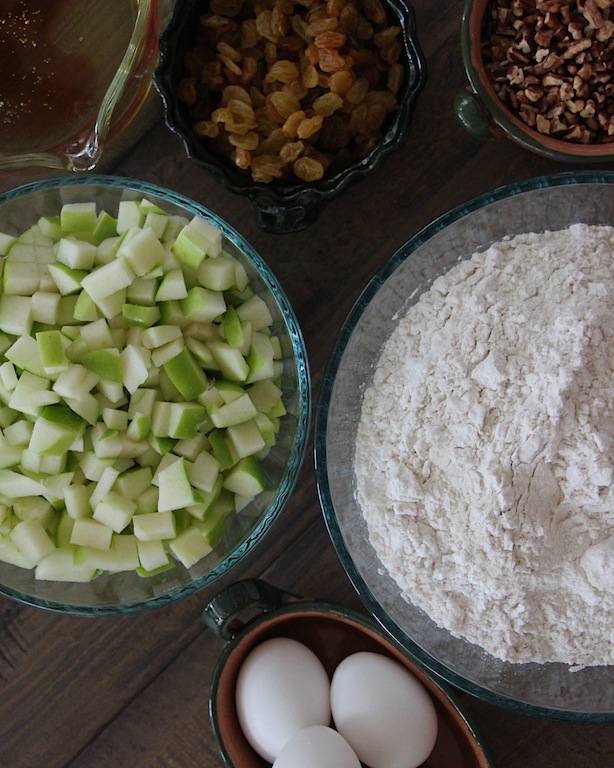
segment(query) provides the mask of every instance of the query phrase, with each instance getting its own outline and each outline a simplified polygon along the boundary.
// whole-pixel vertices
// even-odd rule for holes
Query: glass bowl
[[[483,61],[481,48],[484,17],[491,0],[466,0],[461,23],[461,47],[464,67],[471,88],[456,95],[454,107],[457,117],[466,130],[476,138],[481,139],[506,137],[528,150],[545,157],[562,162],[575,162],[592,163],[607,162],[614,159],[614,145],[607,143],[581,144],[553,138],[530,128],[502,103],[494,90]]]
[[[96,201],[100,209],[116,215],[120,201],[145,198],[168,213],[190,218],[197,214],[222,230],[224,248],[245,266],[252,288],[266,301],[273,318],[272,332],[280,337],[282,366],[281,385],[286,412],[281,418],[276,443],[262,462],[266,488],[246,508],[229,515],[226,533],[209,554],[189,569],[178,563],[173,568],[143,579],[134,571],[100,574],[86,584],[36,580],[31,570],[0,562],[0,594],[28,604],[74,615],[93,615],[126,614],[160,606],[190,594],[211,583],[235,565],[261,542],[279,516],[293,490],[304,455],[310,423],[310,376],[304,339],[293,310],[276,278],[259,254],[228,224],[202,206],[174,192],[149,184],[123,178],[98,175],[80,175],[66,178],[55,178],[22,186],[0,195],[0,231],[16,235],[38,221],[40,216],[58,215],[61,204]]]
[[[573,668],[561,663],[521,664],[499,660],[481,648],[438,627],[424,612],[403,597],[395,581],[388,575],[369,540],[366,524],[355,496],[354,448],[364,389],[369,385],[383,346],[406,309],[450,266],[508,235],[563,228],[575,222],[611,225],[614,220],[614,173],[585,171],[540,177],[495,189],[444,214],[405,243],[365,288],[342,327],[323,378],[315,423],[315,447],[317,482],[323,514],[333,544],[342,565],[368,610],[414,659],[450,683],[482,699],[524,714],[584,722],[614,722],[614,666]]]
[[[106,145],[121,134],[134,118],[150,90],[152,72],[158,61],[159,0],[109,0],[102,5],[94,0],[16,0],[0,11],[0,59],[4,80],[0,93],[3,106],[3,117],[0,127],[0,172],[31,168],[41,168],[72,171],[89,171],[95,168]]]
[[[186,105],[177,96],[179,82],[187,75],[184,60],[187,52],[193,48],[198,19],[209,5],[201,0],[178,0],[171,19],[160,40],[160,63],[154,74],[154,82],[163,100],[167,125],[181,140],[188,157],[198,166],[206,170],[224,187],[234,193],[246,195],[253,205],[259,226],[265,231],[276,233],[292,232],[303,229],[313,223],[326,202],[335,197],[353,181],[365,176],[379,165],[390,152],[400,147],[407,137],[417,97],[424,84],[426,76],[425,64],[416,36],[414,13],[412,7],[403,0],[388,0],[384,3],[393,22],[401,26],[403,45],[402,59],[407,70],[399,97],[399,107],[380,142],[365,158],[330,177],[307,183],[257,183],[233,165],[229,158],[216,153],[194,134]]]

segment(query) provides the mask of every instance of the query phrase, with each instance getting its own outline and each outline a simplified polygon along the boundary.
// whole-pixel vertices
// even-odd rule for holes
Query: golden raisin
[[[327,0],[326,4],[327,14],[331,17],[339,17],[342,11],[346,4],[346,0]]]
[[[289,83],[299,78],[299,74],[300,74],[298,66],[295,62],[285,60],[281,60],[273,63],[270,67],[265,77],[265,82],[274,82]]]
[[[324,167],[319,161],[309,157],[300,157],[293,163],[293,170],[296,176],[305,182],[316,181],[322,178],[324,174]]]
[[[346,69],[346,62],[345,57],[341,55],[336,49],[323,48],[319,50],[319,65],[322,70],[327,73],[332,73]]]
[[[345,45],[347,39],[344,32],[333,30],[328,30],[315,36],[314,43],[318,48],[339,49]]]
[[[337,94],[329,92],[320,96],[314,101],[312,106],[315,113],[327,117],[331,116],[335,112],[343,106],[343,99]]]
[[[304,86],[308,89],[314,88],[318,85],[319,81],[319,77],[318,72],[316,68],[313,64],[308,64],[305,68],[302,73],[302,82]]]
[[[351,104],[358,104],[364,100],[369,90],[369,84],[367,79],[363,77],[356,80],[346,93],[346,100]]]
[[[236,149],[231,155],[235,165],[243,170],[247,170],[251,166],[252,158],[251,153],[247,150],[240,149]]]
[[[277,91],[268,95],[266,101],[267,113],[272,121],[281,124],[292,114],[300,109],[300,104],[299,100],[290,94],[281,91]]]
[[[327,31],[336,29],[338,25],[338,20],[335,18],[320,18],[322,19],[317,19],[309,23],[307,27],[307,31],[309,36],[314,38],[319,35]]]
[[[283,174],[285,165],[279,156],[274,155],[264,154],[253,158],[251,164],[251,171],[252,179],[257,182],[269,183],[276,178],[280,178]]]
[[[211,120],[204,120],[198,122],[193,125],[194,132],[199,136],[209,138],[216,138],[220,133],[219,125]]]
[[[305,146],[302,141],[298,141],[294,142],[288,142],[280,149],[279,156],[285,163],[292,164],[300,156],[303,151]]]
[[[314,115],[314,116],[305,118],[297,127],[297,136],[301,139],[305,139],[309,138],[315,134],[320,130],[324,119],[323,115]]]
[[[354,76],[350,70],[341,70],[331,74],[329,80],[329,87],[332,93],[343,94],[348,92],[354,82]]]
[[[282,130],[285,135],[289,137],[293,137],[297,136],[298,127],[305,118],[307,116],[303,110],[297,110],[288,117],[282,127]]]
[[[178,93],[180,100],[189,105],[195,104],[197,99],[196,80],[193,76],[188,78],[184,78],[179,84]]]
[[[224,42],[219,42],[217,45],[217,50],[220,57],[225,58],[233,62],[238,63],[242,59],[241,53],[234,48],[230,45]]]
[[[211,13],[226,17],[233,17],[237,15],[241,9],[242,5],[242,0],[210,0],[209,7]]]
[[[229,135],[228,139],[231,144],[239,149],[250,150],[256,150],[260,143],[260,136],[254,131],[250,131],[242,135],[238,134],[233,134]]]
[[[221,106],[227,106],[231,100],[234,101],[241,101],[250,106],[251,106],[252,102],[250,95],[243,87],[236,85],[229,85],[222,90]]]

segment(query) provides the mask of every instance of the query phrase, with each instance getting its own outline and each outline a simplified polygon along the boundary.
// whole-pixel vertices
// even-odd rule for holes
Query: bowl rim
[[[324,521],[335,552],[346,574],[366,608],[373,617],[416,662],[454,686],[482,700],[518,713],[536,717],[580,723],[614,723],[614,711],[584,712],[522,702],[507,694],[495,692],[454,672],[415,642],[384,610],[356,566],[339,527],[332,498],[327,466],[327,446],[328,412],[336,377],[343,357],[356,326],[381,287],[400,265],[409,258],[423,244],[451,224],[471,213],[490,204],[522,193],[544,188],[566,186],[582,183],[614,185],[614,171],[581,170],[563,172],[539,176],[499,186],[476,196],[448,210],[421,229],[402,245],[371,279],[357,299],[342,324],[325,369],[314,415],[314,450],[317,490]]]
[[[71,615],[86,616],[122,615],[140,612],[167,604],[194,593],[209,585],[226,573],[257,546],[278,519],[295,487],[305,456],[309,438],[312,411],[311,396],[311,376],[305,340],[293,308],[276,276],[254,247],[232,226],[204,205],[181,194],[159,185],[131,178],[102,174],[52,177],[20,185],[0,193],[0,209],[4,203],[22,198],[39,191],[79,187],[101,187],[128,191],[152,196],[184,209],[192,215],[200,215],[216,225],[258,273],[259,277],[276,302],[290,338],[297,379],[295,433],[291,451],[275,495],[255,525],[245,533],[226,555],[212,568],[200,576],[161,594],[129,602],[97,605],[74,603],[70,604],[30,594],[0,583],[0,594],[25,604]]]
[[[461,20],[461,49],[465,71],[471,87],[480,99],[483,108],[497,125],[516,142],[525,148],[554,159],[565,161],[603,162],[614,158],[614,143],[602,143],[578,144],[557,139],[544,135],[526,125],[502,102],[495,92],[484,65],[481,48],[481,32],[484,15],[488,9],[489,0],[466,0]]]
[[[180,0],[176,4],[169,22],[160,37],[160,53],[159,62],[153,74],[153,82],[163,101],[166,125],[180,140],[189,159],[209,172],[218,182],[234,193],[245,194],[257,202],[261,198],[266,201],[290,204],[306,200],[326,200],[335,195],[351,182],[375,169],[389,153],[401,146],[407,138],[416,101],[426,82],[427,72],[426,61],[417,38],[415,12],[412,5],[406,0],[385,0],[399,21],[403,34],[403,44],[409,67],[408,78],[398,110],[389,128],[378,144],[367,157],[329,177],[316,182],[299,182],[281,186],[255,182],[213,154],[183,126],[182,107],[175,95],[172,79],[173,55],[173,42],[175,37],[182,34],[186,21],[186,10],[193,11],[194,0]]]

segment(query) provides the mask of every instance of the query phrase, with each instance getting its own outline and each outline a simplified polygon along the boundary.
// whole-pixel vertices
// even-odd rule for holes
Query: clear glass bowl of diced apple
[[[293,310],[273,273],[256,251],[224,221],[202,206],[174,192],[145,183],[109,176],[55,178],[22,186],[0,195],[0,255],[2,259],[2,286],[0,294],[0,594],[40,607],[83,616],[136,612],[175,600],[211,583],[239,561],[261,541],[280,514],[293,489],[304,456],[310,420],[309,367],[303,338]]]

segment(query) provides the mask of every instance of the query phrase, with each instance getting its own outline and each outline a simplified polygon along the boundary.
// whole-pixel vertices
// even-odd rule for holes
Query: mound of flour
[[[522,235],[498,243],[458,265],[436,281],[401,320],[384,347],[370,387],[365,392],[355,451],[356,493],[378,556],[407,599],[423,609],[436,624],[478,645],[496,657],[512,662],[559,662],[582,665],[614,664],[614,228],[575,225],[564,231]]]

